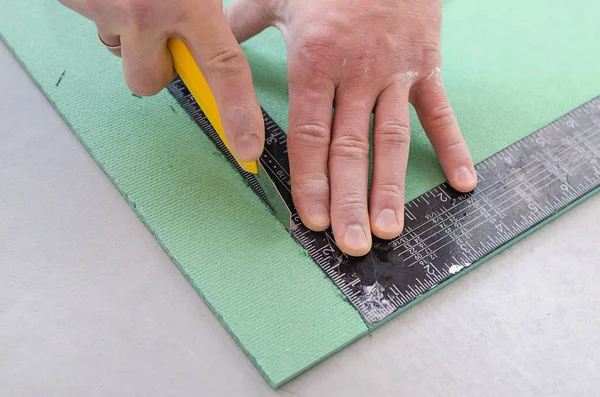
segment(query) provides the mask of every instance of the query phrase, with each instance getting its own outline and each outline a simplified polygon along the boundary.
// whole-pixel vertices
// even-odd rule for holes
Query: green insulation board
[[[121,74],[120,59],[109,54],[98,42],[93,24],[52,0],[0,0],[0,35],[164,249],[273,388],[279,386],[370,331],[358,313],[304,251],[297,245],[233,168],[166,90],[153,97],[137,98],[128,91]],[[481,161],[600,93],[600,3],[596,0],[487,0],[449,0],[444,2],[443,42],[443,70],[445,86],[475,161]],[[286,48],[278,30],[270,29],[242,44],[251,64],[259,100],[267,112],[286,130],[287,122]],[[413,111],[412,118],[413,134],[405,195],[409,201],[445,180],[438,163]]]

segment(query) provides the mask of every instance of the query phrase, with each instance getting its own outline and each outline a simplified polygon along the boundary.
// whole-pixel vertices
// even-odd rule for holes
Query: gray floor
[[[2,396],[339,396],[571,396],[593,396],[600,387],[600,195],[596,196],[386,325],[278,390],[273,392],[190,286],[129,207],[7,50],[0,46],[0,252],[0,388]]]

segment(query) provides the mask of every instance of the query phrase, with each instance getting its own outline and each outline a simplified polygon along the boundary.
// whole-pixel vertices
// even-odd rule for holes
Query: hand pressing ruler
[[[266,130],[265,148],[260,161],[277,186],[284,200],[292,210],[292,234],[370,324],[374,325],[461,274],[487,257],[501,250],[571,205],[600,191],[600,97],[597,97],[475,166],[480,182],[475,190],[466,194],[455,191],[446,182],[405,204],[405,229],[399,237],[391,241],[374,238],[372,251],[364,257],[349,257],[338,249],[330,229],[324,232],[313,232],[302,224],[292,201],[286,133],[263,111]],[[242,170],[222,142],[181,80],[176,80],[168,88],[181,105],[223,152],[262,199],[266,198],[254,176]]]

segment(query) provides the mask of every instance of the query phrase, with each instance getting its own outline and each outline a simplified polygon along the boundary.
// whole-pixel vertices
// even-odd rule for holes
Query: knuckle
[[[305,207],[310,203],[320,203],[328,206],[327,200],[329,196],[329,181],[326,175],[322,172],[316,171],[293,176],[292,193],[296,205],[300,207]]]
[[[225,77],[223,78],[238,76],[244,72],[246,64],[246,59],[242,50],[237,46],[226,46],[217,50],[210,59],[207,66],[210,72],[220,77]]]
[[[290,97],[294,96],[301,97],[307,93],[323,95],[328,95],[329,92],[335,90],[330,68],[318,61],[310,62],[303,61],[298,55],[294,55],[294,58],[289,60],[288,69],[288,85]]]
[[[155,26],[155,21],[153,17],[152,9],[148,1],[144,0],[127,0],[125,4],[127,13],[129,15],[130,21],[133,26],[139,30],[149,29]]]
[[[382,66],[378,60],[378,54],[380,51],[377,44],[367,43],[360,53],[354,56],[352,60],[352,64],[346,72],[347,78],[352,82],[363,85],[368,83],[379,77]],[[385,69],[387,66],[383,66]]]
[[[314,123],[301,124],[292,129],[289,137],[291,146],[293,146],[310,147],[308,148],[317,147],[328,146],[330,142],[330,130],[326,124],[321,122],[312,122]]]
[[[407,125],[399,122],[391,121],[385,123],[378,128],[377,133],[377,138],[380,143],[387,146],[403,147],[410,145],[410,127]]]
[[[446,129],[452,127],[455,121],[453,109],[448,105],[443,105],[439,106],[436,106],[431,109],[430,114],[428,120],[432,128],[441,129]]]
[[[336,47],[334,38],[336,37],[331,28],[320,26],[310,26],[299,41],[294,52],[300,64],[304,66],[316,63],[328,62],[332,63],[333,61]]]
[[[319,30],[310,31],[306,34],[303,41],[302,40],[301,48],[305,50],[307,54],[316,55],[328,54],[330,53],[334,43],[333,38],[329,33],[328,35],[327,29],[317,29]]]
[[[441,64],[441,51],[439,41],[435,40],[428,39],[424,40],[416,47],[420,49],[417,57],[420,66],[422,70],[429,70]]]
[[[367,211],[367,202],[366,198],[363,194],[356,192],[351,192],[343,195],[338,199],[337,206],[341,211],[346,212],[352,212]]]
[[[379,197],[392,201],[396,201],[401,200],[404,194],[404,188],[399,184],[391,182],[382,182],[380,183],[374,183],[372,187],[373,192]]]
[[[332,157],[337,157],[352,160],[361,160],[368,156],[369,152],[369,142],[362,137],[356,134],[344,134],[333,141],[330,153]]]
[[[421,54],[423,55],[425,59],[430,58],[434,58],[439,57],[440,53],[440,45],[439,40],[426,39],[422,41],[420,46],[421,50]]]
[[[457,153],[464,152],[468,152],[467,144],[463,141],[455,141],[446,145],[445,149],[446,151],[459,152]]]

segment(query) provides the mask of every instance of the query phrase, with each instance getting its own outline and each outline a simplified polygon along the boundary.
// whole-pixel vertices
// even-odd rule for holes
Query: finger
[[[114,34],[109,30],[105,28],[100,25],[97,25],[98,31],[98,37],[107,49],[113,54],[120,57],[121,55],[121,40],[119,35]]]
[[[473,190],[477,183],[477,179],[472,159],[457,122],[440,78],[437,74],[430,78],[423,80],[411,88],[410,99],[416,110],[421,123],[439,159],[441,165],[451,185],[458,191],[465,192]]]
[[[243,52],[228,26],[220,8],[191,20],[198,22],[184,26],[183,35],[185,41],[190,48],[212,91],[217,104],[225,133],[235,155],[243,161],[253,161],[259,158],[262,152],[264,143],[264,123],[261,110],[254,90],[251,72],[248,62]]]
[[[369,163],[369,136],[370,118],[375,100],[371,101],[350,98],[351,94],[343,89],[338,88],[336,108],[329,161],[329,168],[331,176],[331,215],[332,229],[338,245],[343,252],[353,256],[363,256],[370,250],[372,241],[367,202]],[[367,98],[366,90],[356,90]]]
[[[392,84],[383,91],[379,97],[375,110],[374,129],[374,144],[373,173],[370,197],[370,220],[373,234],[382,239],[392,239],[397,237],[403,229],[403,214],[405,177],[409,153],[410,137],[410,127],[408,102],[409,90],[404,84]]]
[[[273,20],[273,14],[270,6],[260,6],[253,0],[236,0],[227,6],[224,10],[225,17],[229,26],[238,42],[243,42],[261,32],[272,24]]]
[[[327,229],[330,224],[330,198],[329,181],[327,176],[329,148],[331,132],[332,112],[335,89],[334,82],[325,74],[317,72],[291,57],[289,68],[289,124],[288,143],[292,184],[292,193],[295,205],[303,223],[312,230],[319,231]]]
[[[174,72],[172,59],[167,47],[166,37],[154,37],[146,35],[133,35],[129,36],[121,37],[121,53],[123,60],[123,67],[125,79],[128,86],[133,93],[142,96],[149,96],[154,95],[160,91],[171,82],[174,76]]]

